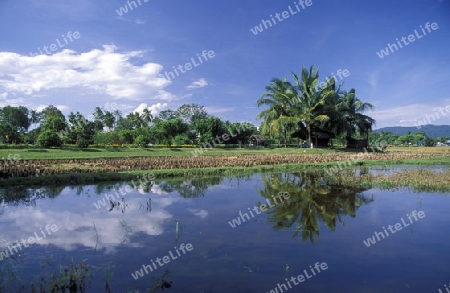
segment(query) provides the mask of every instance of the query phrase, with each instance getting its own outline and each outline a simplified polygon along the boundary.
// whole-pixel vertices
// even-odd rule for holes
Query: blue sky
[[[376,110],[368,113],[377,120],[376,128],[395,125],[410,126],[440,107],[450,106],[450,95],[448,88],[450,77],[450,0],[362,1],[358,0],[324,1],[313,0],[302,8],[298,0],[184,1],[137,0],[133,11],[125,0],[69,0],[65,1],[47,0],[0,0],[0,106],[21,105],[40,110],[47,105],[57,105],[65,114],[77,110],[88,116],[96,106],[117,108],[125,114],[148,107],[156,114],[163,109],[175,109],[185,103],[197,103],[205,106],[212,114],[231,121],[249,121],[256,124],[256,116],[263,108],[256,108],[256,101],[264,92],[264,87],[275,77],[289,77],[291,71],[300,72],[302,66],[318,66],[322,80],[339,70],[348,70],[350,75],[342,79],[345,89],[355,88],[361,100],[374,103]],[[169,81],[164,72],[173,71],[172,67],[189,63],[205,50],[214,52],[214,56]],[[421,37],[381,58],[376,53],[404,37],[415,33],[415,29]],[[288,17],[255,35],[251,29],[283,11],[288,11]],[[439,28],[424,35],[421,29],[427,23],[436,22]],[[438,119],[434,124],[450,124],[450,112]],[[39,49],[53,45],[54,50],[48,49],[49,54],[39,54]],[[128,5],[128,12],[121,11],[122,17],[117,11]],[[289,11],[289,6],[297,13],[293,15]],[[300,7],[300,13],[296,10],[294,2]]]

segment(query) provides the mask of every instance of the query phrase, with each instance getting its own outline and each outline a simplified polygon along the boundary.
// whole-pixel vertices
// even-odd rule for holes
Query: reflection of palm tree
[[[279,204],[266,211],[268,215],[268,221],[273,223],[276,230],[289,230],[293,227],[294,232],[293,237],[297,236],[300,231],[302,231],[302,239],[304,243],[308,238],[312,243],[319,238],[319,219],[331,231],[335,230],[337,221],[345,225],[342,219],[344,215],[356,216],[356,209],[362,205],[370,203],[374,199],[369,199],[355,194],[363,190],[346,189],[338,190],[329,186],[312,173],[297,173],[293,174],[271,174],[263,175],[264,189],[257,189],[261,196],[270,200],[275,194],[288,192],[291,195],[285,204]]]

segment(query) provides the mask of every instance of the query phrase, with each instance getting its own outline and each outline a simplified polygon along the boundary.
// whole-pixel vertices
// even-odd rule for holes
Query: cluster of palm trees
[[[283,138],[287,145],[288,136],[296,135],[309,141],[311,149],[314,145],[312,138],[317,136],[318,132],[325,131],[347,139],[367,136],[375,123],[374,119],[361,113],[369,109],[374,109],[372,104],[363,102],[356,96],[354,88],[347,92],[341,89],[342,84],[337,86],[334,78],[327,78],[325,83],[319,84],[319,73],[312,65],[309,69],[302,67],[301,78],[292,71],[293,84],[285,78],[283,79],[275,78],[271,80],[271,84],[266,87],[266,91],[257,102],[258,107],[264,106],[268,108],[259,113],[258,119],[262,119],[262,133],[274,137]]]
[[[143,109],[142,113],[134,112],[129,113],[126,117],[122,117],[122,113],[118,110],[115,110],[112,112],[105,110],[99,107],[96,107],[93,114],[95,120],[101,121],[110,131],[116,126],[121,126],[124,128],[141,128],[145,126],[148,126],[150,122],[152,122],[154,118],[151,112],[148,108]]]

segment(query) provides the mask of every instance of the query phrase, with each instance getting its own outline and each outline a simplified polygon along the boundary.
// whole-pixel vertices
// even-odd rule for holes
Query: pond
[[[391,191],[331,186],[314,174],[302,173],[257,174],[234,178],[203,178],[149,182],[142,185],[123,183],[60,187],[20,188],[0,190],[0,292],[31,292],[32,286],[51,292],[49,288],[71,287],[72,292],[156,292],[163,289],[169,292],[426,292],[445,292],[444,285],[450,283],[450,237],[448,231],[450,200],[445,193],[417,193],[402,189]],[[377,168],[372,172],[392,172],[392,168]]]

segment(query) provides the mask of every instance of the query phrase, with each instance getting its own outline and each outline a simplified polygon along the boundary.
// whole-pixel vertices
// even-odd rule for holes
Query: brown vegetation
[[[40,175],[53,174],[94,173],[105,173],[140,170],[183,169],[199,168],[222,167],[248,167],[266,165],[293,164],[318,163],[323,163],[341,161],[346,161],[353,162],[359,158],[366,160],[393,160],[416,159],[436,157],[449,157],[449,153],[442,154],[432,153],[367,153],[363,156],[357,157],[355,153],[334,153],[330,154],[296,154],[262,155],[224,156],[174,157],[146,157],[124,158],[84,159],[56,160],[27,160],[19,161],[0,170],[0,176],[5,177],[24,177]]]

